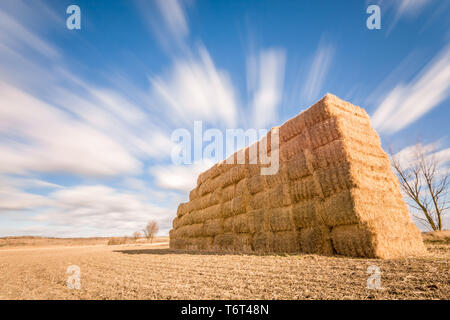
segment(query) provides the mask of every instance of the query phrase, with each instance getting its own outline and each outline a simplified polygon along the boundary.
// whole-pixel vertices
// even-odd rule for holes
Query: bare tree
[[[434,231],[443,229],[442,220],[442,216],[446,213],[445,211],[449,208],[447,194],[450,180],[448,169],[445,173],[442,167],[444,162],[436,156],[435,148],[426,148],[421,143],[417,143],[411,150],[412,160],[407,164],[402,162],[398,154],[394,155],[391,148],[389,148],[391,159],[391,163],[400,181],[401,185],[403,191],[409,199],[408,204],[413,208],[420,212],[421,216],[413,215],[420,221],[431,228]]]
[[[142,237],[142,233],[138,231],[137,231],[133,233],[133,237],[135,241],[136,240]]]
[[[146,237],[148,239],[152,242],[155,235],[159,230],[159,228],[157,222],[153,220],[149,221],[144,230],[143,230]]]

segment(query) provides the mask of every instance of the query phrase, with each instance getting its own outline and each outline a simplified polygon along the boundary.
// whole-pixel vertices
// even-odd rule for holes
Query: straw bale
[[[232,233],[223,233],[225,234],[220,234],[214,237],[213,248],[217,250],[233,251],[234,247],[234,234]]]
[[[247,163],[251,160],[257,160],[258,155],[250,154],[250,147],[240,151],[245,157],[247,164],[230,164],[222,161],[200,175],[196,187],[189,194],[189,202],[180,204],[170,232],[170,247],[177,249],[247,251],[270,252],[300,252],[382,258],[392,258],[425,253],[420,233],[412,222],[401,194],[398,180],[390,167],[389,159],[382,149],[378,134],[372,129],[368,115],[364,110],[327,93],[323,99],[278,127],[280,140],[279,149],[279,171],[275,175],[261,176],[261,168],[269,165]],[[272,131],[253,146],[271,154]],[[237,152],[228,159],[237,159]]]
[[[278,231],[283,231],[294,230],[294,224],[292,216],[292,211],[291,207],[285,207],[281,208],[277,208],[264,211],[270,224],[270,230],[275,232]]]
[[[222,218],[218,218],[216,219],[211,219],[204,222],[204,231],[203,233],[208,236],[214,236],[223,233],[223,225],[224,223]]]
[[[198,187],[194,188],[194,189],[190,191],[189,196],[189,200],[191,201],[198,198],[200,196],[198,191]]]
[[[242,196],[237,196],[231,200],[232,213],[235,215],[245,212],[246,207],[245,206],[245,202]]]
[[[292,206],[292,213],[294,226],[297,228],[301,228],[310,227],[318,224],[318,220],[316,214],[315,201],[311,200],[301,202],[297,203]]]
[[[328,144],[335,140],[340,139],[340,128],[338,124],[338,119],[332,118],[320,123],[309,129],[310,149],[314,149]]]
[[[268,192],[264,191],[253,195],[249,200],[249,206],[250,210],[260,209],[269,205],[270,198],[268,196]]]
[[[250,194],[248,187],[248,182],[249,178],[244,178],[237,183],[235,189],[235,193],[236,195],[245,196],[249,194]]]
[[[279,232],[274,232],[272,239],[272,247],[274,252],[278,252],[295,253],[300,251],[299,235],[297,231],[283,231]]]
[[[223,233],[232,233],[233,231],[233,223],[235,218],[236,217],[233,216],[223,219]]]
[[[233,217],[232,222],[232,229],[234,233],[248,233],[250,232],[249,219],[249,214],[244,213]]]
[[[318,196],[317,189],[315,185],[314,178],[313,176],[309,176],[298,180],[291,182],[291,186],[290,188],[293,202],[298,202],[306,200],[311,200]]]
[[[267,231],[271,230],[270,229],[270,223],[267,215],[265,215],[265,211],[263,209],[260,209],[251,211],[247,214],[248,216],[249,232],[253,234],[253,233],[257,233]]]
[[[289,178],[289,179],[294,180],[300,179],[307,176],[311,174],[306,162],[306,158],[304,154],[305,153],[300,153],[296,155],[289,161],[288,160],[287,170],[287,174]]]
[[[235,193],[235,186],[233,183],[232,185],[228,185],[228,186],[221,189],[221,200],[224,201],[228,201],[230,200],[234,197]]]
[[[266,191],[270,200],[268,204],[270,209],[271,208],[276,208],[291,205],[292,201],[290,189],[290,185],[288,184],[280,184]]]
[[[305,228],[300,230],[300,241],[301,250],[306,253],[314,253],[326,255],[333,255],[333,246],[331,240],[331,236],[329,228],[323,225],[315,225],[317,226]]]
[[[248,189],[251,194],[254,194],[263,191],[266,187],[265,177],[261,175],[256,175],[248,179]]]
[[[314,172],[314,176],[316,177],[317,181],[316,188],[321,189],[317,191],[318,193],[320,190],[323,197],[328,197],[336,193],[343,191],[348,190],[355,186],[353,177],[350,176],[350,169],[348,164],[345,163],[340,166],[332,166],[328,168],[318,170]]]
[[[271,232],[261,232],[254,234],[254,235],[252,239],[252,248],[257,252],[273,252],[273,242],[272,237],[273,239],[273,233]]]
[[[250,234],[242,233],[240,234],[234,235],[233,243],[233,247],[234,251],[245,252],[249,252],[253,251],[252,244],[252,237]]]
[[[354,224],[352,225],[347,225],[337,226],[332,229],[331,236],[334,248],[338,254],[350,256],[361,257],[367,257],[372,258],[376,257],[375,250],[375,239],[372,234],[368,229],[361,225]]]
[[[187,213],[188,213],[189,203],[182,203],[178,206],[177,213],[177,217],[180,217]]]
[[[358,222],[358,214],[354,205],[353,200],[353,196],[352,192],[355,190],[346,190],[341,192],[334,194],[320,202],[317,202],[316,206],[322,212],[321,216],[325,225],[332,227],[334,226],[341,225],[354,224]]]
[[[221,218],[225,218],[229,217],[233,215],[232,206],[232,201],[234,200],[228,200],[230,201],[223,202],[220,206],[220,216]]]

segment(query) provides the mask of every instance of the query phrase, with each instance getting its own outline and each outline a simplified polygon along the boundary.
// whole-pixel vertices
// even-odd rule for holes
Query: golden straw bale
[[[333,166],[315,171],[314,175],[321,190],[323,197],[328,197],[336,193],[348,190],[355,186],[354,180],[350,175],[350,169],[348,164],[345,163],[340,166]]]
[[[233,249],[234,251],[245,252],[251,252],[252,250],[252,237],[250,234],[242,233],[234,236],[233,243]]]
[[[272,239],[272,247],[274,252],[280,252],[293,253],[300,252],[299,235],[297,231],[283,231],[279,232],[274,232]]]
[[[231,175],[232,183],[237,183],[241,180],[246,177],[248,177],[248,170],[247,166],[240,164],[238,164],[231,169]]]
[[[223,233],[225,234],[221,234],[214,237],[214,241],[213,246],[215,250],[233,251],[234,247],[234,235],[231,233]]]
[[[189,203],[180,203],[179,207],[178,205],[177,213],[177,217],[180,217],[187,213],[188,213]]]
[[[306,130],[301,134],[294,137],[280,146],[280,152],[279,154],[281,162],[287,161],[301,153],[306,149],[311,148],[311,145],[308,130]]]
[[[290,188],[293,202],[298,202],[306,200],[311,200],[318,196],[317,189],[315,185],[314,178],[313,176],[309,176],[292,182]]]
[[[292,205],[292,201],[290,188],[290,184],[284,183],[286,184],[280,184],[266,191],[270,200],[268,203],[270,208],[275,208]]]
[[[337,226],[333,228],[331,232],[331,236],[334,248],[338,254],[350,256],[376,258],[375,247],[375,239],[372,234],[368,229],[361,225],[353,224],[355,225],[347,225]]]
[[[232,173],[232,168],[231,168],[219,175],[217,178],[221,187],[224,188],[232,184],[233,184]]]
[[[239,196],[245,196],[250,194],[248,187],[248,178],[244,178],[237,183],[235,189],[235,194]]]
[[[273,233],[271,232],[261,232],[254,234],[254,235],[252,239],[252,248],[257,252],[273,252],[273,242],[272,237],[273,239]]]
[[[204,220],[215,219],[221,217],[221,205],[219,204],[217,204],[206,208],[202,210]]]
[[[267,192],[263,191],[253,195],[249,198],[249,206],[250,210],[254,210],[264,208],[262,207],[266,207],[266,205],[270,199],[268,196]]]
[[[245,148],[230,156],[228,160],[236,161],[238,153],[244,156],[246,164],[220,162],[199,176],[196,187],[189,194],[190,201],[179,206],[170,233],[170,247],[178,249],[248,251],[269,252],[302,252],[381,258],[392,258],[423,254],[425,250],[419,231],[412,222],[400,191],[399,181],[391,169],[388,156],[382,149],[378,134],[372,129],[368,115],[364,110],[327,93],[324,98],[269,133],[251,147]],[[266,164],[249,164],[251,159],[255,163],[260,156],[250,151],[261,151],[266,154],[272,154],[270,142],[275,131],[279,131],[279,170],[275,175],[261,176],[261,168],[270,166]]]
[[[302,114],[300,114],[288,120],[280,127],[279,134],[280,142],[282,143],[286,142],[296,136],[301,134],[306,128],[305,124],[304,123],[304,118]]]
[[[267,215],[270,227],[270,230],[275,232],[278,231],[283,231],[294,230],[294,223],[293,223],[291,207],[285,207],[281,208],[276,208],[264,211],[266,215]]]
[[[232,199],[234,197],[235,193],[235,185],[233,184],[222,189],[221,196],[221,201],[228,201]]]
[[[326,168],[335,165],[347,162],[347,155],[345,147],[346,147],[345,143],[341,140],[334,140],[328,144],[320,147],[314,150],[314,160],[312,164],[314,170]]]
[[[211,192],[199,198],[200,204],[200,208],[203,209],[219,203],[219,200],[217,196],[217,193]]]
[[[289,178],[289,179],[294,180],[300,179],[307,176],[311,174],[311,173],[307,165],[306,160],[304,153],[300,153],[292,157],[292,159],[288,161],[287,170],[287,174]]]
[[[263,191],[266,188],[266,184],[264,176],[260,175],[256,175],[250,178],[249,178],[247,182],[248,186],[247,186],[250,193],[253,194]]]
[[[234,216],[230,216],[232,217],[225,218],[223,224],[223,233],[232,233],[233,231],[233,223],[235,218]]]
[[[222,202],[224,203],[220,204],[220,216],[221,218],[225,218],[229,217],[233,215],[232,206],[232,200],[228,200],[230,201]]]
[[[293,221],[296,228],[300,228],[311,227],[318,224],[318,219],[316,215],[316,210],[315,206],[316,201],[311,200],[307,200],[294,204],[292,207],[292,211]]]
[[[233,217],[232,224],[232,229],[234,233],[248,233],[250,232],[249,219],[249,214],[245,213]]]
[[[329,228],[323,225],[315,225],[317,226],[305,228],[300,230],[300,242],[301,250],[306,253],[314,253],[326,255],[333,255],[333,246],[331,241],[331,237]]]
[[[338,119],[332,118],[317,124],[313,127],[309,129],[310,143],[310,149],[317,149],[317,148],[328,144],[335,140],[339,139],[341,136],[340,128],[338,125]]]
[[[189,200],[191,201],[196,199],[200,196],[198,191],[198,187],[194,188],[194,189],[190,191],[189,196]]]
[[[179,218],[177,217],[175,217],[172,222],[173,229],[174,228],[178,228],[180,226],[179,222]]]
[[[325,224],[330,227],[340,225],[354,224],[358,222],[359,216],[353,203],[353,198],[352,194],[353,190],[346,190],[341,192],[333,194],[322,201],[317,202],[316,205],[321,212],[321,216]]]
[[[244,200],[242,196],[237,196],[231,200],[231,205],[232,213],[235,215],[245,212],[245,204]]]
[[[204,230],[203,234],[204,233],[207,236],[214,236],[223,233],[223,219],[221,218],[216,218],[218,219],[213,219],[205,221],[204,226],[203,224]]]

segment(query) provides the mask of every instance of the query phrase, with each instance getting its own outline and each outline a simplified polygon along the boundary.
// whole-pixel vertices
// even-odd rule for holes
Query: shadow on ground
[[[174,254],[181,255],[179,254],[192,255],[203,255],[207,256],[212,255],[227,256],[225,255],[234,256],[279,256],[281,257],[298,256],[306,257],[313,256],[319,257],[313,254],[300,253],[263,253],[251,252],[241,253],[237,252],[215,251],[200,251],[184,250],[162,249],[156,249],[132,249],[114,250],[114,252],[132,255],[146,254],[151,255],[167,255]],[[326,256],[328,257],[341,258],[344,256],[337,255],[332,256]],[[358,259],[362,258],[347,257],[345,258]]]

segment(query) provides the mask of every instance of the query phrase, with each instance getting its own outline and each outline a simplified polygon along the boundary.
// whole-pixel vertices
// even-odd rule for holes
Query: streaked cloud
[[[135,172],[139,170],[140,164],[125,148],[107,136],[54,107],[41,101],[18,89],[4,83],[0,83],[0,129],[2,140],[0,148],[0,172],[9,173],[25,173],[34,171],[43,172],[66,172],[85,175],[112,175],[129,172]]]
[[[151,33],[155,35],[160,45],[167,51],[171,52],[175,49],[186,49],[186,45],[185,41],[189,33],[188,18],[185,9],[185,5],[184,1],[178,0],[158,0],[154,1],[138,0],[134,1],[143,21],[148,27]]]
[[[284,51],[280,49],[269,49],[260,51],[259,56],[251,56],[247,58],[247,83],[251,98],[252,119],[254,128],[265,128],[272,123],[276,122],[278,116],[277,109],[282,99],[282,94],[286,59]]]
[[[335,50],[333,46],[329,44],[325,44],[324,41],[321,41],[314,55],[309,72],[304,84],[302,91],[302,95],[308,102],[312,102],[313,100],[318,99],[321,94],[324,93],[323,89],[323,85],[327,74],[331,65]]]
[[[166,23],[172,34],[178,37],[182,37],[186,35],[189,31],[187,20],[181,1],[177,0],[156,0],[157,4],[160,11]]]
[[[200,173],[210,168],[214,163],[212,160],[203,160],[203,161],[195,163],[191,165],[181,166],[177,165],[159,166],[151,168],[150,173],[156,178],[156,182],[158,186],[164,189],[182,191],[187,193],[195,187],[197,182],[197,178]]]
[[[176,60],[171,70],[162,77],[154,77],[150,79],[152,86],[153,97],[162,110],[170,110],[170,119],[176,123],[192,124],[192,120],[198,120],[209,121],[215,124],[223,124],[229,127],[234,127],[237,122],[236,116],[237,112],[236,94],[229,76],[225,71],[218,69],[215,65],[208,52],[205,48],[199,47],[199,53],[200,57],[197,59],[185,59],[181,58]]]
[[[72,229],[71,236],[81,235],[88,229],[92,229],[96,230],[97,234],[109,235],[112,233],[115,235],[122,235],[126,234],[131,235],[132,232],[143,228],[148,221],[152,219],[158,221],[163,231],[167,232],[168,225],[168,221],[175,213],[173,209],[163,208],[148,202],[146,198],[140,194],[127,192],[123,190],[119,190],[103,185],[97,185],[85,186],[84,185],[61,189],[52,193],[47,197],[53,201],[52,208],[45,211],[34,218],[36,221],[45,222],[54,226],[65,226],[70,225]]]
[[[448,46],[440,51],[423,69],[413,80],[408,83],[402,83],[398,85],[389,92],[381,102],[372,117],[372,123],[376,129],[383,132],[390,133],[394,133],[408,126],[440,104],[442,102],[450,96],[450,47]]]

